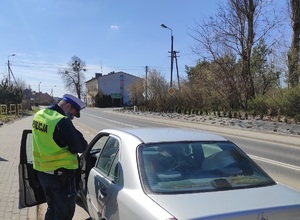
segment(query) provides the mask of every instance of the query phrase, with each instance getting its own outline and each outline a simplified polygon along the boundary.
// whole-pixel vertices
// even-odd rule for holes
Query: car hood
[[[277,185],[247,189],[241,189],[212,192],[208,192],[188,194],[166,195],[152,194],[148,196],[178,219],[199,219],[203,218],[208,219],[226,219],[230,220],[241,219],[245,220],[256,219],[270,219],[274,220],[279,219],[298,219],[300,215],[300,193],[285,186],[278,184]]]

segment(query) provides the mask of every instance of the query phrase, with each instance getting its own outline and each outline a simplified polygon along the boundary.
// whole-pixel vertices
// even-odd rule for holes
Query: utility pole
[[[170,51],[171,55],[171,75],[170,84],[170,88],[172,88],[173,74],[173,69],[174,57],[173,42],[174,39],[172,29],[170,29],[171,31],[171,53]]]
[[[148,87],[147,83],[148,79],[148,66],[146,66],[145,69],[146,73],[145,82],[145,101],[147,101],[147,100],[148,96],[147,98],[148,91]]]
[[[10,70],[11,72],[10,66],[10,62],[8,58],[8,84],[10,87]]]
[[[15,56],[15,54],[12,54],[8,56],[8,63],[7,61],[8,69],[8,83],[9,87],[11,84],[10,75],[12,75],[14,79],[16,84],[17,84],[17,83],[15,79],[12,71],[10,67],[10,63],[9,58],[11,56]]]
[[[174,51],[174,56],[176,64],[177,77],[178,83],[178,88],[180,91],[180,86],[179,75],[178,64],[177,57],[177,53],[179,53],[179,51]]]

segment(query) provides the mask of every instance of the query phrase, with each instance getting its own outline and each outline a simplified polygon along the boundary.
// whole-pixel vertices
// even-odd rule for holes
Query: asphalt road
[[[198,123],[187,122],[183,122],[175,118],[147,117],[136,114],[128,114],[120,113],[111,109],[87,108],[82,110],[80,118],[73,121],[75,125],[83,134],[88,141],[91,141],[94,136],[102,129],[111,128],[140,127],[184,127],[205,130],[219,134],[234,142],[253,158],[265,171],[277,181],[295,189],[300,191],[300,180],[299,176],[300,172],[300,137],[295,136],[283,135],[249,131],[224,127],[209,125],[202,125]],[[75,215],[73,219],[76,220],[88,219],[88,215],[81,207],[77,206]],[[39,207],[39,212],[41,216],[45,211],[46,206],[44,205]]]
[[[175,118],[147,117],[137,114],[130,114],[120,113],[111,109],[87,108],[82,111],[81,118],[74,120],[74,123],[80,126],[81,131],[84,133],[87,140],[91,140],[97,132],[102,129],[109,128],[136,127],[185,127],[197,129],[207,130],[221,135],[237,144],[241,148],[249,155],[270,175],[277,181],[300,191],[300,180],[299,176],[300,172],[300,137],[296,136],[275,134],[265,133],[261,131],[257,132],[233,128],[224,127],[209,125],[202,125],[198,123],[186,122],[180,121]]]

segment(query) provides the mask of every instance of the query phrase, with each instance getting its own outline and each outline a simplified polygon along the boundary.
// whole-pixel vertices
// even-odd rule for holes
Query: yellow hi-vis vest
[[[53,134],[56,126],[59,121],[66,116],[50,109],[46,108],[41,110],[36,113],[33,119],[32,128],[32,139],[33,161],[33,168],[36,170],[45,172],[49,171],[53,171],[59,168],[74,169],[78,169],[78,162],[77,155],[72,153],[68,150],[68,146],[63,148],[58,146],[53,139]]]

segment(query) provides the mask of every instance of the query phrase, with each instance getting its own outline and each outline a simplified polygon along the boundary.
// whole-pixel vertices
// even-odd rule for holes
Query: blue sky
[[[198,57],[190,51],[196,42],[188,34],[190,29],[195,27],[195,21],[199,22],[202,18],[216,13],[218,0],[150,0],[146,1],[138,0],[5,0],[0,2],[1,11],[0,16],[0,79],[7,75],[7,62],[9,58],[14,76],[25,81],[34,91],[38,91],[40,83],[40,91],[50,93],[52,89],[54,96],[62,96],[66,91],[60,78],[57,73],[59,69],[64,68],[74,55],[80,57],[87,64],[86,80],[91,79],[97,71],[106,74],[112,71],[123,71],[141,77],[145,76],[145,66],[160,71],[169,81],[170,69],[170,59],[169,54],[171,42],[171,31],[160,27],[162,23],[173,29],[174,43],[174,50],[179,51],[178,64],[181,77],[185,77],[184,65],[194,66]],[[17,54],[13,57],[7,57],[12,54]]]

